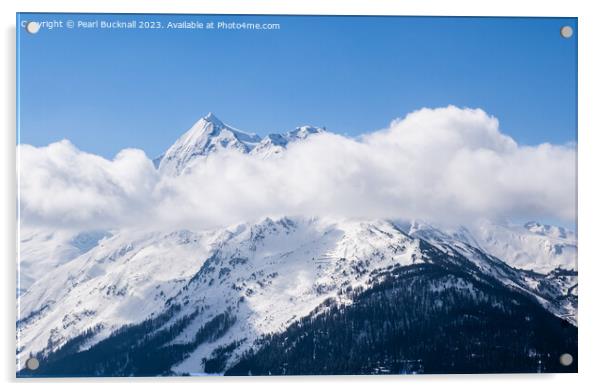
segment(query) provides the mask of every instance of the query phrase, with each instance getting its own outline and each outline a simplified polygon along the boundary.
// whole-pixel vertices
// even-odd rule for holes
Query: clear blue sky
[[[326,126],[331,131],[354,135],[385,127],[393,119],[419,108],[450,105],[480,107],[500,119],[502,130],[524,144],[576,142],[576,68],[577,40],[576,18],[432,18],[414,17],[187,16],[187,15],[134,16],[136,15],[20,14],[22,20],[137,20],[169,21],[196,20],[280,23],[279,31],[44,29],[34,36],[19,28],[20,142],[41,146],[67,137],[82,150],[112,157],[125,146],[143,148],[150,158],[158,155],[199,118],[211,110],[226,123],[259,134],[286,131],[303,124]],[[558,32],[563,25],[571,25],[576,33],[572,39],[565,39]]]

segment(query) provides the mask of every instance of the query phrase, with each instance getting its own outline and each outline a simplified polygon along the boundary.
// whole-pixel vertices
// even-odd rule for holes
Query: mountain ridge
[[[488,255],[433,228],[428,233],[415,231],[410,235],[394,223],[382,220],[361,221],[308,218],[266,219],[257,223],[237,225],[224,230],[196,233],[184,230],[167,233],[118,233],[102,242],[101,246],[60,267],[35,284],[21,298],[21,320],[18,326],[20,363],[29,355],[50,356],[81,335],[83,330],[96,330],[85,345],[87,349],[109,338],[123,326],[140,324],[174,306],[180,308],[161,328],[174,327],[184,321],[187,325],[169,339],[174,346],[191,343],[200,329],[227,309],[232,323],[216,341],[202,343],[188,352],[172,368],[175,373],[203,372],[199,363],[212,357],[221,347],[237,344],[229,356],[232,364],[266,333],[281,333],[295,321],[315,310],[327,299],[352,306],[348,292],[370,289],[373,273],[427,263],[434,256],[445,265],[461,269],[480,281],[493,281],[532,300],[556,317],[576,325],[576,275],[545,275],[513,269],[500,260]]]
[[[301,365],[312,347],[304,338],[304,334],[321,341],[320,327],[336,329],[351,324],[344,332],[348,339],[356,329],[361,331],[339,354],[368,354],[368,365],[355,369],[360,373],[380,373],[422,371],[433,373],[460,366],[459,372],[489,370],[496,367],[483,365],[460,346],[454,347],[454,361],[438,367],[428,360],[447,351],[443,345],[433,351],[410,343],[413,352],[423,358],[371,350],[360,337],[366,334],[383,346],[428,328],[440,343],[452,337],[440,331],[449,325],[464,340],[463,327],[476,332],[477,340],[466,338],[472,349],[495,349],[495,357],[518,358],[525,371],[559,370],[555,356],[562,349],[573,352],[577,323],[577,235],[564,228],[532,221],[518,224],[480,220],[469,226],[447,227],[419,220],[337,218],[321,216],[273,216],[210,230],[164,229],[69,232],[36,232],[23,236],[20,247],[27,284],[18,297],[17,344],[18,376],[34,375],[23,369],[26,358],[36,355],[43,364],[39,373],[83,375],[174,375],[220,373],[321,373],[320,363],[303,371]],[[288,132],[261,137],[232,128],[210,112],[183,134],[154,163],[164,177],[184,175],[215,152],[231,150],[265,159],[277,159],[289,146],[326,133],[326,129],[303,125]],[[566,337],[568,342],[546,344],[530,334],[539,332],[555,338]],[[331,358],[332,373],[348,373],[341,361]],[[393,303],[413,303],[407,312],[392,311]],[[390,321],[378,316],[371,307],[392,313]],[[265,360],[266,354],[282,358],[281,363]],[[477,330],[495,328],[495,338]],[[27,274],[33,264],[40,264],[34,277]],[[513,345],[511,355],[498,346]],[[522,348],[513,342],[518,338],[526,344]],[[502,370],[513,371],[520,367],[509,365]],[[367,315],[363,324],[357,314]],[[417,316],[424,309],[429,316]]]

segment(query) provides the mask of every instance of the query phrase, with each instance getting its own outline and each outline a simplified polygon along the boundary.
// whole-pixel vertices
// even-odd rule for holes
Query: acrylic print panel
[[[577,19],[565,18],[353,17],[329,16],[68,14],[18,14],[18,264],[16,372],[18,377],[387,374],[577,372],[576,79]]]

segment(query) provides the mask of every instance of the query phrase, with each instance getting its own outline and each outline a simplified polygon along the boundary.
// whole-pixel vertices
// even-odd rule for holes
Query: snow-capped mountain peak
[[[287,133],[287,134],[289,141],[294,138],[301,139],[305,139],[311,135],[325,132],[324,128],[319,128],[307,125],[299,127],[298,127],[294,130]]]
[[[209,112],[209,113],[201,119],[205,121],[206,122],[210,122],[219,126],[225,126],[224,123],[211,112]]]
[[[206,156],[212,152],[225,149],[232,149],[247,153],[253,149],[260,141],[260,137],[255,134],[246,133],[227,125],[217,118],[214,114],[211,112],[198,121],[171,146],[160,159],[158,170],[163,174],[172,175],[178,175],[185,171],[191,162],[202,156]]]
[[[245,154],[249,154],[265,158],[277,155],[284,151],[289,144],[305,140],[314,135],[327,132],[322,128],[306,125],[298,127],[293,130],[281,134],[273,133],[262,138],[255,134],[242,131],[224,123],[211,112],[198,121],[185,133],[162,155],[154,161],[161,174],[175,176],[182,174],[198,159],[222,150],[235,150]]]

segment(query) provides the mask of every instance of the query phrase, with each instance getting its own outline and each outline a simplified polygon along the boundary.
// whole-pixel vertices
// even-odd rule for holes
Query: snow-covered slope
[[[555,315],[572,323],[577,324],[577,274],[576,270],[557,267],[545,272],[538,272],[531,269],[521,269],[488,252],[480,247],[468,229],[462,227],[456,230],[442,230],[423,222],[415,221],[399,225],[405,227],[410,235],[424,240],[446,253],[458,253],[465,257],[482,273],[508,286],[534,297],[542,306]]]
[[[179,338],[187,339],[202,322],[227,308],[237,308],[237,329],[230,338],[248,338],[249,342],[264,332],[281,328],[297,317],[307,314],[327,297],[336,296],[337,292],[366,283],[369,271],[395,264],[405,265],[421,261],[416,242],[386,222],[330,222],[314,219],[282,219],[277,222],[267,219],[257,224],[245,224],[225,230],[197,233],[181,231],[166,234],[154,233],[118,233],[103,242],[95,249],[58,268],[37,282],[20,299],[18,330],[19,357],[24,358],[33,352],[52,351],[83,332],[101,326],[102,330],[95,337],[96,341],[106,337],[115,329],[126,324],[136,323],[162,311],[167,300],[173,298],[192,312],[200,306],[205,309],[202,318]],[[183,370],[192,370],[193,361],[181,363]]]
[[[103,239],[112,235],[107,231],[100,230],[84,231],[79,233],[68,230],[57,230],[35,229],[21,225],[20,230],[19,257],[18,282],[18,294],[23,293],[35,282],[61,265],[74,259],[94,247]]]
[[[233,321],[225,334],[208,343],[202,343],[172,369],[177,373],[203,372],[202,362],[224,346],[237,346],[231,358],[233,362],[263,334],[284,330],[291,322],[312,312],[327,299],[348,303],[348,292],[369,287],[371,275],[395,266],[404,266],[433,261],[433,251],[438,251],[437,258],[463,268],[481,279],[493,278],[506,286],[531,296],[551,312],[574,323],[576,318],[576,275],[551,276],[512,269],[498,259],[431,227],[406,227],[387,221],[361,221],[295,218],[283,218],[275,221],[268,218],[256,224],[243,224],[222,230],[201,232],[179,231],[167,233],[120,232],[100,243],[96,248],[61,266],[38,281],[20,299],[18,331],[19,359],[23,359],[32,353],[52,352],[87,330],[98,330],[87,346],[106,338],[123,325],[140,323],[175,306],[182,309],[163,327],[170,327],[189,317],[193,321],[170,342],[179,345],[191,343],[201,328],[226,311]]]
[[[266,331],[280,329],[296,318],[307,314],[328,297],[336,296],[340,292],[366,283],[370,271],[395,264],[408,265],[420,261],[417,241],[408,237],[389,223],[381,222],[328,221],[315,219],[285,219],[275,221],[267,219],[257,224],[245,224],[225,230],[196,233],[181,231],[164,234],[125,232],[116,234],[91,251],[60,267],[35,283],[21,298],[19,311],[21,315],[18,323],[20,358],[27,357],[31,352],[52,351],[83,332],[101,325],[102,329],[96,336],[96,341],[106,337],[119,326],[139,322],[164,310],[167,300],[180,303],[191,312],[200,307],[205,309],[202,316],[180,338],[184,340],[195,333],[195,328],[226,308],[237,308],[237,329],[230,338],[248,338],[249,342]],[[181,369],[192,370],[190,362],[184,362]]]
[[[164,302],[181,288],[204,262],[211,250],[210,246],[214,239],[211,232],[198,235],[188,231],[178,231],[169,233],[122,232],[102,241],[92,250],[54,269],[38,280],[18,299],[18,344],[21,351],[18,357],[24,357],[27,353],[60,346],[70,339],[101,323],[103,329],[98,338],[106,337],[111,331],[122,325],[141,321],[162,309]]]
[[[574,233],[564,228],[532,222],[521,225],[495,223],[484,220],[476,224],[470,231],[480,247],[495,256],[503,260],[512,267],[544,273],[548,273],[557,268],[568,270],[577,270],[577,238]]]
[[[309,314],[329,297],[345,303],[347,292],[353,289],[367,287],[371,272],[395,265],[410,265],[423,262],[418,241],[407,236],[389,223],[381,221],[343,221],[333,222],[315,219],[310,220],[286,219],[275,221],[268,219],[257,225],[244,229],[225,243],[215,255],[208,261],[182,293],[176,297],[175,303],[186,304],[187,311],[179,316],[190,315],[194,307],[205,309],[195,320],[174,342],[179,343],[192,340],[196,331],[214,317],[228,309],[237,320],[224,336],[212,343],[201,345],[184,360],[172,369],[179,373],[192,373],[203,371],[198,362],[210,357],[217,347],[234,344],[238,345],[233,361],[253,344],[263,334],[282,331],[293,321]]]

